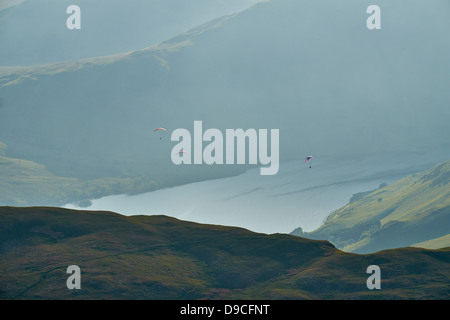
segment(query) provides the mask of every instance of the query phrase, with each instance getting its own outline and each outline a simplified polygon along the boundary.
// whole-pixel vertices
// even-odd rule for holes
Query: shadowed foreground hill
[[[450,249],[432,250],[413,248],[390,250],[368,255],[360,255],[342,252],[326,241],[311,240],[284,234],[265,235],[239,228],[191,223],[164,216],[124,216],[110,212],[75,211],[66,209],[37,207],[24,208],[0,207],[0,299],[233,299],[449,299],[450,295],[448,285],[450,278]],[[367,290],[367,266],[377,264],[381,269],[381,290]],[[81,290],[68,290],[66,268],[71,265],[78,265],[81,269]]]

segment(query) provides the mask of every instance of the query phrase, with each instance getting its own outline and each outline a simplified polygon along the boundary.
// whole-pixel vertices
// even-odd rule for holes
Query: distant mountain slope
[[[130,51],[156,44],[198,25],[221,16],[232,14],[245,9],[258,1],[256,0],[104,0],[79,0],[75,1],[67,0],[1,0],[0,7],[0,65],[31,65],[87,58]],[[70,15],[65,12],[70,5],[76,5],[80,7],[81,13],[81,30],[69,30],[66,26],[66,21]]]
[[[298,233],[299,235],[317,239],[327,239],[343,250],[360,253],[373,252],[384,249],[408,246],[433,239],[448,236],[450,223],[450,161],[446,161],[424,172],[411,175],[392,184],[369,193],[343,207],[330,215],[321,227],[309,233]],[[442,245],[446,246],[448,242],[442,241]]]
[[[69,202],[75,202],[82,206],[91,204],[89,200],[107,194],[115,194],[130,193],[153,189],[160,187],[155,181],[143,179],[142,177],[127,178],[115,177],[92,179],[82,179],[70,177],[58,176],[48,171],[43,165],[30,161],[7,157],[7,146],[0,141],[0,206],[4,205],[25,206],[38,205],[45,203],[55,205],[63,205]]]
[[[450,247],[450,234],[447,234],[447,235],[434,239],[429,240],[411,245],[413,247],[425,248],[430,249],[437,249],[446,247]]]
[[[414,248],[391,250],[369,255],[356,255],[336,250],[330,243],[281,234],[266,235],[252,232],[239,228],[191,223],[164,216],[135,216],[127,217],[110,212],[75,211],[57,208],[32,207],[26,208],[0,207],[0,299],[228,299],[287,299],[445,299],[449,298],[448,284],[450,279],[450,249],[430,250]],[[370,290],[366,288],[367,267],[374,263],[382,269],[381,290]],[[81,290],[69,290],[66,286],[67,275],[66,270],[69,265],[78,265],[81,270]]]
[[[0,2],[0,10],[3,10],[17,5],[21,3],[26,0],[3,0],[1,1]]]
[[[40,163],[57,175],[83,177],[138,174],[179,183],[243,172],[240,166],[174,166],[170,159],[171,141],[157,139],[153,134],[154,128],[164,126],[170,131],[180,127],[192,130],[193,120],[202,120],[205,128],[266,128],[280,129],[280,160],[294,160],[302,152],[345,157],[355,153],[384,152],[412,150],[426,154],[427,150],[448,149],[448,128],[450,92],[446,86],[450,69],[450,40],[441,33],[450,28],[450,22],[446,16],[448,0],[438,0],[431,3],[415,0],[406,6],[399,2],[381,0],[377,3],[383,8],[383,29],[369,32],[365,23],[367,6],[373,3],[356,0],[341,2],[333,1],[276,0],[259,3],[243,12],[215,20],[152,47],[113,56],[22,68],[0,68],[0,139],[9,146],[10,156]]]

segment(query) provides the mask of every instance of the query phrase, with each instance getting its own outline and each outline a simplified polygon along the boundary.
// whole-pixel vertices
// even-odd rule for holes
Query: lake
[[[92,200],[92,206],[83,209],[112,211],[126,215],[145,215],[162,214],[185,220],[203,223],[242,227],[256,232],[267,233],[289,233],[299,226],[305,231],[311,231],[319,227],[330,213],[347,204],[354,193],[375,189],[382,183],[391,183],[412,173],[428,169],[439,162],[446,160],[446,156],[425,156],[421,153],[398,153],[386,155],[352,156],[338,158],[317,156],[311,162],[311,169],[303,160],[281,163],[278,174],[271,176],[260,175],[259,169],[255,168],[237,176],[193,183],[136,195],[114,195]],[[64,208],[81,209],[73,204],[64,206]]]

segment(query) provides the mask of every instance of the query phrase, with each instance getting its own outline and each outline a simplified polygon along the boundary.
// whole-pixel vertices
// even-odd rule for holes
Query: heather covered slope
[[[214,299],[224,298],[243,299],[280,299],[293,298],[334,299],[345,298],[368,299],[449,299],[448,283],[450,279],[450,253],[449,249],[431,250],[412,248],[385,251],[369,255],[357,255],[339,251],[326,241],[318,241],[282,234],[271,235],[255,233],[239,228],[191,223],[164,216],[135,216],[127,217],[110,212],[75,211],[57,208],[34,207],[26,208],[0,207],[0,270],[0,298],[5,299]],[[382,271],[382,289],[370,291],[366,288],[367,267],[373,264],[379,265]],[[81,290],[70,290],[66,288],[66,270],[69,265],[78,265],[81,269]]]

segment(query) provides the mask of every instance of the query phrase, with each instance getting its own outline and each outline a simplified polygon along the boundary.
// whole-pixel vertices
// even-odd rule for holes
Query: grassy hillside
[[[447,234],[447,235],[437,238],[418,243],[411,245],[413,247],[417,247],[431,249],[437,249],[446,247],[450,247],[450,234]]]
[[[160,186],[157,182],[139,177],[130,177],[126,178],[116,177],[106,177],[94,179],[82,179],[71,177],[64,177],[58,176],[50,172],[42,165],[34,162],[21,159],[11,158],[2,155],[2,145],[4,146],[3,150],[6,150],[6,145],[0,142],[0,205],[26,206],[47,204],[50,205],[62,205],[73,202],[78,202],[82,205],[83,203],[87,204],[90,199],[98,198],[105,195],[141,192],[155,189]]]
[[[440,240],[433,241],[435,246],[438,242],[445,246],[449,245],[445,240],[449,234],[450,218],[450,160],[421,173],[411,175],[392,184],[363,195],[360,199],[355,200],[330,215],[321,227],[309,233],[301,235],[317,239],[326,239],[345,251],[360,252],[372,252],[389,248],[408,246],[437,238],[444,237]]]
[[[270,235],[255,233],[240,228],[192,223],[164,216],[124,216],[110,212],[75,211],[56,208],[35,207],[31,208],[0,207],[0,299],[239,299],[450,299],[448,288],[450,277],[450,249],[430,250],[411,248],[384,251],[376,254],[358,255],[339,251],[326,241],[311,240],[283,234]],[[371,291],[366,288],[367,267],[373,264],[379,265],[382,271],[382,289]],[[81,268],[81,290],[70,290],[66,288],[67,266],[76,264]]]

